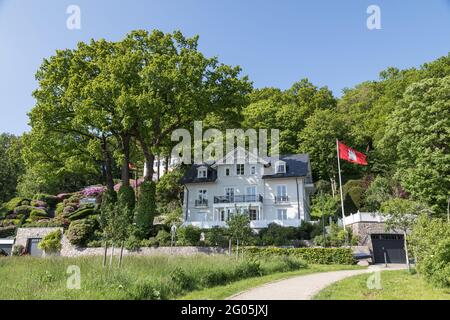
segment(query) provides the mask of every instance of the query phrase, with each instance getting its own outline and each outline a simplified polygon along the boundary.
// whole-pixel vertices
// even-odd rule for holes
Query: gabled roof
[[[290,155],[281,155],[278,157],[266,157],[265,160],[274,166],[276,161],[280,160],[286,163],[286,173],[280,173],[269,175],[265,175],[261,178],[266,179],[276,178],[299,177],[305,177],[310,174],[310,170],[309,155],[305,154],[294,154]]]
[[[238,146],[234,150],[230,152],[221,159],[218,160],[211,166],[215,168],[219,165],[234,163],[236,162],[234,161],[228,162],[231,160],[229,159],[234,160],[238,159],[238,161],[241,160],[240,157],[244,157],[245,162],[260,163],[265,165],[269,164],[266,159],[258,156],[258,155],[243,148]]]
[[[203,163],[205,164],[195,164],[190,167],[185,174],[181,180],[182,185],[183,184],[192,183],[203,183],[212,182],[216,181],[217,177],[217,172],[215,168],[213,168],[211,164]],[[199,178],[198,175],[198,168],[200,168],[201,167],[206,167],[207,169],[207,177],[205,178]]]

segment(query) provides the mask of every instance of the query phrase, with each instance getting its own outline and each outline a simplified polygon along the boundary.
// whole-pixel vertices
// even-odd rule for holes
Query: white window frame
[[[287,197],[287,185],[283,185],[285,184],[281,185],[277,185],[276,188],[276,193],[277,197],[283,197],[283,196]],[[283,192],[284,190],[284,194]]]
[[[287,220],[288,220],[287,211],[287,209],[277,209],[277,219],[282,221]]]
[[[201,168],[198,168],[197,177],[200,178],[207,178],[208,173],[207,172],[207,168],[203,167],[199,167]]]
[[[198,200],[207,200],[208,198],[208,190],[206,189],[199,189],[197,195],[198,193]]]
[[[286,173],[286,163],[283,161],[277,161],[275,165],[275,173],[277,174],[282,173]],[[279,170],[280,168],[281,166],[283,169],[284,170]]]
[[[236,175],[239,176],[244,176],[245,174],[245,164],[236,164]]]
[[[256,169],[256,165],[252,165],[250,168],[250,174],[252,175],[256,175],[257,170]]]
[[[233,198],[232,201],[233,202],[234,202],[234,198],[236,194],[236,188],[234,187],[226,187],[224,188],[225,194],[225,196],[228,197],[227,190],[232,190],[232,197],[231,195],[229,196]]]

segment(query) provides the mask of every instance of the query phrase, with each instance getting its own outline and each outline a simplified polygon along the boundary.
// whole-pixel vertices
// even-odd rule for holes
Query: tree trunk
[[[105,241],[104,244],[104,252],[103,259],[102,263],[103,267],[106,267],[107,255],[107,241]]]
[[[147,169],[143,179],[146,181],[151,181],[153,178],[154,171],[153,169],[153,165],[155,160],[155,156],[154,155],[150,150],[148,146],[144,140],[138,135],[137,140],[138,140],[141,147],[141,149],[144,155],[145,161],[145,166]]]
[[[112,266],[113,258],[115,249],[114,242],[112,245],[112,249],[110,257],[109,267],[111,268]]]
[[[123,257],[124,243],[122,240],[121,247],[119,261],[119,268],[121,268],[122,264]]]
[[[122,151],[124,156],[122,164],[121,177],[122,182],[122,186],[129,186],[130,184],[130,170],[129,166],[130,162],[130,136],[129,134],[125,134],[121,136],[122,147]]]
[[[161,174],[160,169],[160,155],[158,155],[157,166],[157,181],[161,180],[160,179]]]
[[[165,159],[165,172],[163,173],[167,174],[169,170],[169,156],[166,156]]]
[[[104,165],[104,171],[107,189],[110,191],[114,191],[114,183],[112,171],[112,159],[111,154],[108,149],[107,139],[104,137],[102,137],[101,146]]]

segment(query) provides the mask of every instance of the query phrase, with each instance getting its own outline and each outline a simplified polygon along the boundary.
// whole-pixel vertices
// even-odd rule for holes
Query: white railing
[[[357,213],[351,215],[344,218],[344,224],[347,225],[360,222],[376,222],[381,223],[385,221],[384,217],[379,213],[361,212],[358,211]]]
[[[287,219],[285,220],[253,220],[249,223],[251,228],[256,229],[267,228],[270,223],[275,223],[281,226],[288,227],[297,227],[301,225],[301,219]],[[207,229],[215,227],[226,227],[226,222],[222,221],[187,221],[183,224],[186,226],[189,225],[201,228],[202,229]]]

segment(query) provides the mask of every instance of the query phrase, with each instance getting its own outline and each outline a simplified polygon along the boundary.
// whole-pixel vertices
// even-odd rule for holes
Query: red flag
[[[366,155],[351,148],[340,142],[338,142],[339,148],[339,158],[345,160],[349,162],[358,164],[363,165],[368,165],[367,160],[366,161],[367,156]]]

